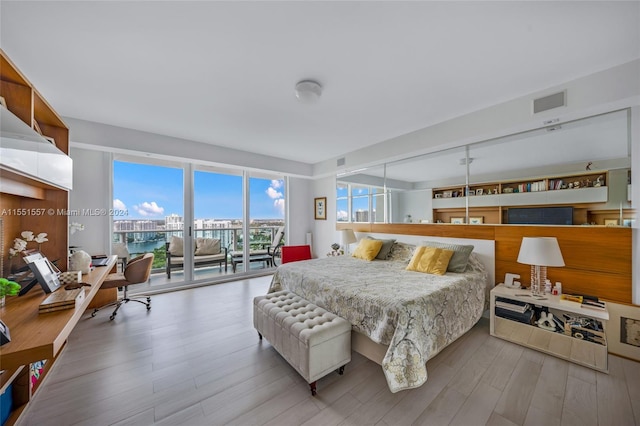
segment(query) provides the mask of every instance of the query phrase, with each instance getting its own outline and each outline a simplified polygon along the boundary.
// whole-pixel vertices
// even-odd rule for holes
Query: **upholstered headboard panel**
[[[397,241],[409,244],[418,245],[423,241],[427,240],[455,244],[473,245],[475,253],[488,271],[492,283],[495,283],[495,242],[492,240],[457,238],[452,238],[432,236],[423,236],[396,234],[366,233],[361,233],[357,232],[356,235],[359,239],[367,235],[377,238],[395,238]]]

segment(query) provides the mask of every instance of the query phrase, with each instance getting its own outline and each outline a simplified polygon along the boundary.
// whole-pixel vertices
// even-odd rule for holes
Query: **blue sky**
[[[173,213],[183,216],[183,170],[178,168],[114,161],[114,209],[128,210],[128,216],[115,216],[114,219],[161,219]],[[242,219],[242,177],[201,171],[196,171],[194,176],[195,212],[195,219]],[[284,219],[284,188],[283,181],[257,178],[250,178],[251,219]]]

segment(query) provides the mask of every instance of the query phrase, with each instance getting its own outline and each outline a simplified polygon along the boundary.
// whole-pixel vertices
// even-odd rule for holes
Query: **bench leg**
[[[317,393],[316,388],[317,381],[315,381],[309,384],[312,396],[316,396]]]
[[[259,332],[258,331],[259,339],[260,340],[264,339],[263,338],[262,334]]]
[[[339,375],[343,375],[344,373],[345,366],[344,365],[342,366],[338,369],[338,373]]]

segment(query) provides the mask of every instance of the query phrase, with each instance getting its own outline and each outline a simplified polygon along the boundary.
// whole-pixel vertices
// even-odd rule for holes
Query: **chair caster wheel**
[[[110,321],[111,321],[115,318],[116,314],[112,314],[110,317]]]
[[[91,317],[95,317],[96,316],[96,312],[92,312]]]
[[[147,310],[148,312],[151,308],[151,306],[147,306]]]

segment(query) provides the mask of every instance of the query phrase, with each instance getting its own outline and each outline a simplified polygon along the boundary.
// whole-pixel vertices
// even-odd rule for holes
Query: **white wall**
[[[315,220],[314,227],[314,231],[313,252],[316,257],[322,257],[331,251],[331,244],[336,243],[341,243],[340,238],[340,234],[336,229],[336,181],[334,176],[314,180],[312,184],[312,189],[313,195],[309,197],[307,202],[313,207],[313,198],[318,197],[327,197],[327,220]],[[313,208],[309,217],[314,217]]]
[[[477,111],[403,135],[384,141],[372,146],[341,155],[345,160],[345,167],[337,167],[336,158],[315,164],[313,172],[314,176],[334,175],[338,171],[380,164],[412,155],[437,151],[450,147],[456,147],[542,127],[544,121],[553,118],[558,118],[562,121],[567,121],[640,104],[640,59],[628,63],[515,99]],[[567,106],[532,115],[532,99],[567,89]]]
[[[392,223],[402,223],[407,214],[411,215],[413,223],[421,223],[421,221],[426,220],[432,222],[433,218],[432,197],[432,189],[426,189],[424,190],[417,190],[402,192],[395,192],[391,195],[397,199],[397,203],[394,207]]]
[[[175,161],[185,160],[190,162],[202,164],[232,165],[251,170],[274,172],[297,176],[310,176],[312,168],[309,164],[258,154],[182,139],[88,121],[65,117],[64,119],[70,130],[70,140],[77,144],[85,144],[89,148],[127,154],[137,154]]]
[[[104,254],[109,252],[109,243],[111,224],[109,213],[111,206],[110,195],[110,189],[112,185],[111,172],[111,157],[109,153],[78,148],[71,145],[69,154],[73,160],[74,169],[73,174],[73,189],[69,195],[69,211],[79,210],[79,216],[69,216],[69,223],[77,222],[84,225],[85,229],[69,236],[69,246],[78,246],[83,250],[91,254]]]
[[[312,181],[310,179],[298,178],[289,178],[289,189],[287,195],[287,228],[289,233],[286,238],[287,245],[302,245],[306,244],[306,234],[310,232],[314,235],[313,210],[313,202],[311,194]]]

